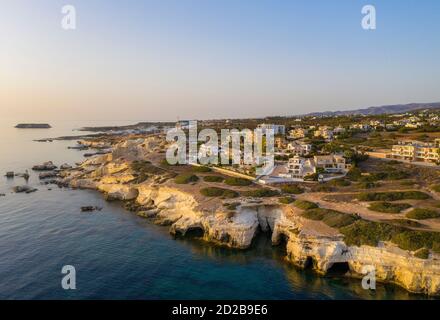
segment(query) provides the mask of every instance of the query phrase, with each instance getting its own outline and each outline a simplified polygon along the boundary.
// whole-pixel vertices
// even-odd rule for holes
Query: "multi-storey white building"
[[[287,172],[279,175],[280,177],[285,178],[304,179],[308,175],[317,173],[320,168],[327,173],[339,173],[343,174],[347,172],[351,167],[351,165],[346,163],[345,158],[341,155],[323,155],[319,156],[315,156],[312,158],[306,158],[298,156],[293,156],[295,157],[289,159],[287,166]]]
[[[439,162],[440,158],[440,139],[436,139],[433,143],[428,143],[417,141],[399,141],[397,145],[392,145],[391,158],[404,160],[415,161]]]
[[[287,150],[289,153],[293,153],[294,155],[298,155],[303,156],[307,155],[311,152],[312,148],[312,145],[310,144],[302,143],[294,141],[287,144]]]

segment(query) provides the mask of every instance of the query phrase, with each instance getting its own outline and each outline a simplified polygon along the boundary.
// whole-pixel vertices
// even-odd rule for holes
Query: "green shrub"
[[[329,182],[331,185],[343,187],[352,185],[351,184],[351,182],[349,180],[345,179],[334,179]]]
[[[437,247],[436,243],[440,243],[440,233],[434,232],[420,231],[410,230],[406,230],[406,231],[396,234],[392,238],[392,242],[398,245],[401,249],[413,251],[417,250],[424,247],[429,248]]]
[[[223,182],[224,178],[220,176],[207,176],[203,177],[203,179],[205,182]]]
[[[335,188],[326,183],[321,183],[312,187],[312,191],[315,192],[333,192]]]
[[[292,194],[300,194],[304,192],[304,189],[299,186],[295,184],[290,184],[288,185],[284,185],[281,187],[281,191],[285,193]]]
[[[329,209],[319,208],[313,208],[315,209],[310,209],[303,212],[302,216],[308,219],[322,221],[329,226],[337,228],[349,225],[355,222],[359,217],[352,214],[348,214]]]
[[[414,253],[415,258],[416,257],[422,259],[427,259],[429,258],[430,250],[427,248],[422,248],[418,250]]]
[[[265,188],[260,188],[262,189],[258,189],[247,191],[244,194],[244,195],[250,197],[270,197],[279,195],[279,192],[276,190]]]
[[[204,173],[211,172],[212,170],[211,168],[204,166],[193,166],[192,169],[193,172]]]
[[[357,181],[362,177],[362,173],[360,169],[356,167],[353,167],[353,168],[349,170],[346,176],[349,180],[353,181]]]
[[[193,182],[197,182],[199,178],[197,176],[190,173],[182,173],[175,177],[174,182],[178,184],[187,184]]]
[[[404,227],[418,228],[423,226],[422,224],[416,221],[405,219],[392,219],[388,220],[383,220],[383,222],[388,222],[386,223],[395,224]]]
[[[388,213],[399,213],[402,211],[411,207],[411,205],[406,203],[400,203],[380,202],[375,202],[377,203],[373,203],[367,208],[373,211]]]
[[[403,200],[407,199],[422,200],[428,199],[431,197],[427,194],[419,191],[403,191],[399,192],[378,192],[360,193],[358,196],[358,200],[363,201],[392,201]]]
[[[234,198],[239,196],[239,193],[232,190],[222,188],[214,187],[206,187],[208,188],[204,188],[200,189],[200,193],[205,196],[210,197],[219,197],[230,198]]]
[[[431,186],[431,189],[436,192],[440,192],[440,185],[435,185]]]
[[[247,179],[235,177],[230,177],[226,179],[224,181],[227,185],[234,186],[248,186],[252,184],[252,181],[251,181]]]
[[[284,204],[289,204],[295,201],[296,200],[292,197],[282,197],[278,199],[279,203]]]
[[[307,210],[311,209],[318,208],[318,205],[312,202],[311,202],[304,200],[299,200],[299,199],[294,202],[294,206],[298,208],[303,210]]]
[[[344,240],[347,245],[358,245],[356,246],[364,245],[377,246],[379,241],[387,241],[391,239],[393,235],[403,232],[404,228],[384,223],[363,220],[359,220],[354,223],[350,225],[344,226],[338,230],[344,235]]]
[[[224,206],[229,210],[234,210],[239,206],[240,206],[241,203],[237,202],[232,202],[234,203],[225,203]]]
[[[427,219],[436,218],[440,217],[440,213],[438,211],[430,209],[424,208],[415,208],[406,214],[406,216],[407,218],[420,220]]]
[[[370,189],[375,188],[380,186],[380,184],[376,182],[359,182],[358,185],[359,188],[364,189]]]

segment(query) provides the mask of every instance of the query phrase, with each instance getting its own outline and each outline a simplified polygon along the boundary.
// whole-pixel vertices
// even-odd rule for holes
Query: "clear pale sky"
[[[286,1],[276,0],[187,0],[126,1],[94,0],[2,0],[0,6],[0,99],[1,117],[22,120],[86,119],[117,120],[162,120],[246,117],[260,117],[268,115],[292,115],[316,111],[339,110],[387,104],[440,101],[440,0],[379,0],[375,1],[341,0]],[[77,11],[77,31],[66,31],[61,28],[61,7],[66,4],[73,4]],[[361,7],[367,4],[375,5],[377,12],[377,31],[366,31],[361,28]]]

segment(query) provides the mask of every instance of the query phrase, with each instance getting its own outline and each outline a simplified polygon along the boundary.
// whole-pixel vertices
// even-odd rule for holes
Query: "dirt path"
[[[343,193],[305,193],[297,196],[296,198],[313,202],[319,205],[320,207],[335,210],[349,214],[357,214],[365,220],[376,221],[378,222],[383,220],[398,219],[405,219],[405,214],[412,209],[409,209],[398,214],[392,214],[376,212],[368,209],[369,203],[367,202],[362,202],[355,200],[348,202],[341,201],[335,202],[324,199],[326,197],[334,195],[340,195]],[[433,230],[440,231],[440,223],[439,219],[431,219],[427,220],[417,221],[427,227],[413,228],[420,230]]]

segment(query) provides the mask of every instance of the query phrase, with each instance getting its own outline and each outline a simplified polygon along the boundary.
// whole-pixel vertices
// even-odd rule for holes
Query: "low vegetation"
[[[315,209],[310,209],[303,212],[302,216],[308,219],[322,221],[326,224],[331,227],[340,228],[351,224],[360,218],[357,216],[352,214],[348,214],[333,210],[329,209],[319,208],[313,208]]]
[[[434,251],[439,248],[440,240],[440,233],[424,231],[406,230],[393,236],[392,241],[398,245],[401,249],[414,251],[424,247],[430,249],[434,249]]]
[[[334,186],[343,187],[350,186],[351,184],[351,182],[347,179],[336,179],[332,180],[328,183]]]
[[[359,220],[354,223],[350,225],[345,226],[339,229],[344,236],[344,240],[347,245],[354,245],[359,246],[364,245],[377,246],[379,241],[387,241],[391,239],[394,235],[398,234],[404,230],[404,228],[385,223],[375,222],[363,220]]]
[[[161,175],[167,172],[165,170],[155,166],[148,161],[135,161],[130,164],[130,168],[133,170],[134,174],[136,177],[134,181],[132,182],[137,183],[141,183],[147,180],[153,175]]]
[[[174,182],[177,184],[186,184],[194,182],[196,182],[200,179],[197,176],[190,173],[182,173],[175,177]]]
[[[220,176],[204,176],[203,179],[205,182],[223,182],[224,180],[224,178]]]
[[[234,203],[225,203],[224,206],[229,210],[236,210],[238,206],[240,206],[241,203],[237,202],[232,202]]]
[[[423,224],[420,223],[416,221],[407,219],[392,219],[388,220],[383,220],[383,222],[385,222],[396,225],[404,227],[418,228],[423,227]]]
[[[311,209],[318,208],[318,205],[312,202],[304,200],[300,200],[298,199],[293,203],[295,207],[296,207],[303,210],[307,210]]]
[[[402,211],[411,207],[411,205],[406,203],[401,203],[381,202],[375,202],[377,203],[372,203],[368,208],[369,210],[386,213],[399,213]]]
[[[436,192],[439,192],[440,194],[440,185],[438,184],[439,185],[435,185],[431,186],[431,189]]]
[[[278,199],[279,203],[284,204],[289,204],[295,201],[296,200],[292,197],[281,197]]]
[[[416,257],[422,259],[427,259],[429,258],[430,250],[426,248],[422,248],[418,250],[414,253],[415,258]]]
[[[213,171],[212,170],[211,168],[204,166],[193,166],[192,169],[193,172],[201,173],[205,173]]]
[[[276,190],[271,189],[267,188],[260,188],[262,189],[257,189],[244,192],[244,195],[250,197],[270,197],[279,195],[279,192]]]
[[[216,197],[231,198],[235,198],[239,196],[239,193],[235,191],[227,189],[215,187],[208,187],[200,189],[200,193],[205,196],[208,197]]]
[[[406,216],[407,218],[419,220],[436,218],[440,217],[440,213],[436,210],[425,208],[415,208],[406,214]]]
[[[227,185],[234,186],[248,186],[252,184],[252,181],[247,179],[235,177],[230,177],[226,179],[224,181]]]
[[[393,201],[409,199],[418,200],[425,200],[431,198],[428,194],[418,191],[398,191],[394,192],[366,192],[358,194],[358,200],[363,201]]]
[[[304,189],[299,186],[295,184],[290,184],[288,185],[284,185],[281,187],[281,191],[284,193],[293,194],[302,194],[304,191]]]

